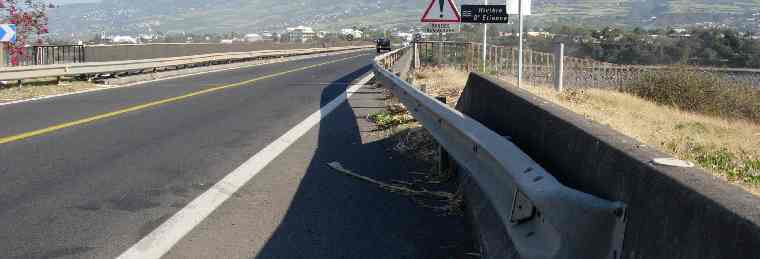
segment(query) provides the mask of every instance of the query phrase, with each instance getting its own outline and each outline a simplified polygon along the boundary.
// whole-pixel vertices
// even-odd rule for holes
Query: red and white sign
[[[454,4],[453,0],[431,0],[431,1],[424,13],[422,17],[421,21],[425,23],[461,23],[461,17],[458,9],[456,4]]]

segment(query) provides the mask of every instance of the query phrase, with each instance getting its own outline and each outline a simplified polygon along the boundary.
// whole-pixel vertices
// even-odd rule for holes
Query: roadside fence
[[[602,62],[591,59],[563,56],[563,67],[559,68],[560,52],[548,53],[526,48],[523,54],[524,71],[523,76],[523,84],[531,85],[557,85],[559,79],[557,75],[562,74],[562,85],[567,88],[606,88],[619,89],[640,78],[645,74],[655,77],[681,69],[687,69],[717,76],[721,81],[749,85],[760,88],[760,69],[711,68],[707,67],[677,66],[652,66],[624,65]],[[482,54],[483,45],[479,43],[431,41],[430,42],[416,42],[422,66],[450,66],[467,71],[489,74],[509,81],[516,80],[518,68],[518,49],[511,46],[500,46],[488,45],[485,66],[483,65]]]

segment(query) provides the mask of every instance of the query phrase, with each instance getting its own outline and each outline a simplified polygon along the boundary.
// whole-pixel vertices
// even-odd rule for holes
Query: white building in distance
[[[353,40],[356,39],[362,39],[363,37],[363,32],[358,30],[350,29],[343,29],[342,28],[341,33],[342,38],[347,39]]]
[[[299,26],[298,27],[292,28],[287,28],[287,32],[289,37],[289,41],[294,42],[302,42],[300,43],[306,42],[312,40],[316,37],[316,33],[311,27]]]
[[[250,33],[252,34],[246,34],[244,37],[244,41],[247,42],[255,42],[262,41],[263,39],[263,38],[260,34],[254,33]]]
[[[111,40],[113,43],[118,44],[138,44],[138,40],[136,38],[129,36],[114,36]]]

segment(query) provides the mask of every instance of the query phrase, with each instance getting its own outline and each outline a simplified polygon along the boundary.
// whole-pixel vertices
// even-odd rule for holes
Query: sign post
[[[439,40],[442,40],[442,35],[445,33],[455,33],[460,31],[459,23],[462,21],[457,7],[453,2],[453,0],[431,0],[422,17],[420,22],[428,23],[424,30],[429,33],[439,33]]]
[[[485,0],[485,5],[462,5],[462,23],[484,23],[483,42],[483,65],[485,70],[487,63],[487,39],[488,23],[508,23],[508,17],[506,5],[488,5],[488,0]]]
[[[6,62],[5,57],[6,59],[6,48],[12,44],[16,44],[16,24],[0,24],[0,67],[5,66]]]
[[[518,32],[519,38],[518,63],[518,76],[517,81],[518,87],[521,87],[523,76],[523,43],[524,33],[523,25],[524,15],[531,15],[531,0],[506,0],[512,2],[508,2],[508,13],[513,14],[518,14],[519,18],[518,24],[519,34]]]
[[[462,18],[462,23],[508,23],[508,14],[507,10],[506,5],[461,5]]]
[[[425,31],[429,33],[455,33],[460,32],[460,26],[457,24],[449,24],[435,23],[431,23],[425,26]]]
[[[14,24],[0,24],[0,42],[10,42],[11,44],[15,44],[16,40],[16,25]]]
[[[518,71],[518,78],[517,87],[520,88],[522,87],[523,71],[524,67],[523,60],[524,62],[523,53],[523,34],[524,36],[523,19],[524,19],[523,14],[522,0],[518,0],[518,6],[519,26],[518,24],[519,30],[519,38]]]
[[[486,72],[487,66],[487,36],[488,24],[484,22],[483,27],[483,35],[482,54],[483,72]],[[484,4],[488,6],[488,0],[484,0]]]
[[[452,1],[454,0],[431,0],[422,17],[421,22],[436,25],[443,25],[458,24],[462,21],[459,12],[459,11]]]

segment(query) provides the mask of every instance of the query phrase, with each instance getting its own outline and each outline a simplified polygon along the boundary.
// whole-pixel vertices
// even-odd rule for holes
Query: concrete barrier
[[[567,186],[605,199],[622,201],[628,205],[625,216],[627,223],[623,251],[619,258],[639,259],[708,258],[760,258],[760,198],[699,169],[656,166],[651,163],[652,159],[669,156],[644,145],[605,126],[591,122],[583,117],[506,83],[478,74],[472,74],[456,108],[502,135],[510,137],[513,142]],[[491,227],[492,208],[478,199],[478,187],[468,183],[468,213],[474,221],[485,253],[484,258],[517,258],[511,245],[498,226]]]
[[[172,70],[150,73],[139,74],[130,76],[110,78],[99,80],[101,83],[109,85],[122,85],[152,80],[172,78],[173,77],[212,72],[247,67],[268,64],[293,61],[306,59],[325,56],[344,54],[357,52],[366,50],[358,49],[360,50],[350,50],[334,52],[302,55],[289,57],[265,59],[240,62],[234,62],[227,64],[204,66]]]
[[[101,62],[131,60],[163,58],[208,54],[215,53],[238,52],[246,52],[264,50],[275,50],[298,49],[329,47],[337,47],[367,45],[371,43],[355,41],[355,42],[311,43],[302,44],[296,43],[278,43],[270,42],[248,43],[222,44],[203,44],[197,43],[184,44],[186,43],[146,44],[112,45],[99,45],[85,46],[85,52],[86,62]]]

